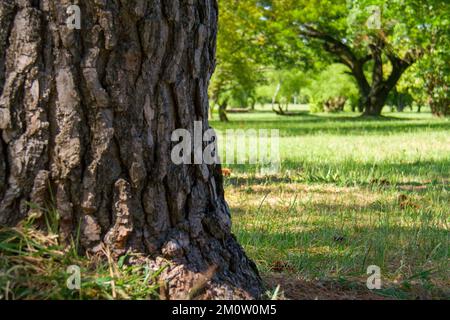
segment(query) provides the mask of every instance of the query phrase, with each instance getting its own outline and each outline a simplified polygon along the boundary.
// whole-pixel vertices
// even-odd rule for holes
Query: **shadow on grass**
[[[272,120],[263,119],[245,118],[241,120],[235,120],[228,123],[223,123],[212,121],[212,126],[217,129],[272,129],[279,129],[281,136],[294,136],[311,135],[319,133],[346,135],[406,133],[428,130],[437,131],[450,130],[450,122],[432,119],[415,119],[391,117],[373,117],[369,118],[365,117],[316,115],[305,112],[305,114],[285,117],[281,116],[277,117]]]
[[[445,160],[435,161],[419,161],[412,163],[397,163],[393,162],[373,163],[363,163],[356,161],[348,161],[341,163],[330,164],[312,163],[292,160],[284,161],[282,163],[280,172],[291,171],[290,175],[270,175],[264,176],[256,175],[258,168],[251,165],[231,165],[235,175],[225,180],[226,184],[238,187],[253,185],[282,184],[303,182],[322,183],[332,183],[344,185],[372,186],[376,187],[410,189],[414,191],[426,190],[428,188],[442,188],[442,190],[450,191],[450,158]],[[401,178],[408,181],[397,181]]]
[[[346,229],[323,224],[314,229],[297,232],[288,230],[282,231],[275,231],[264,228],[257,230],[249,228],[239,228],[234,232],[242,245],[258,249],[252,254],[257,254],[260,260],[264,261],[269,265],[281,259],[293,266],[297,272],[307,272],[313,275],[325,275],[333,270],[334,266],[339,265],[344,274],[351,275],[365,272],[368,265],[376,264],[385,270],[385,274],[394,274],[398,269],[399,258],[407,266],[405,276],[413,277],[424,271],[424,266],[433,271],[432,275],[438,279],[445,280],[448,274],[447,266],[448,246],[448,230],[431,226],[408,227],[395,225],[390,226],[350,228]]]

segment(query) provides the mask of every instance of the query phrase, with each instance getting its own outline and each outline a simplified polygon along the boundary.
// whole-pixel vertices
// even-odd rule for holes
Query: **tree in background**
[[[423,57],[409,71],[402,84],[404,86],[408,88],[410,93],[419,104],[419,112],[421,104],[429,106],[433,114],[437,116],[446,116],[450,115],[450,40],[449,36],[450,32],[450,6],[446,6],[442,8],[437,7],[435,11],[431,12],[432,16],[429,18],[427,23],[422,26],[424,33],[429,36],[423,40],[425,47]],[[447,10],[443,12],[437,11],[441,9]]]
[[[322,111],[333,112],[343,111],[346,104],[352,111],[356,111],[358,104],[358,88],[354,80],[346,71],[346,67],[340,64],[332,64],[327,67],[315,77],[313,79],[307,89],[307,93],[309,97],[311,111],[316,112],[324,112]]]
[[[403,112],[408,106],[412,111],[414,101],[413,96],[409,93],[410,87],[403,86],[403,82],[399,82],[399,84],[395,87],[393,89],[390,93],[387,100],[387,104],[391,107],[392,112],[396,111],[399,112]],[[406,73],[403,78],[408,77]]]
[[[344,64],[354,78],[359,88],[361,108],[365,115],[380,115],[390,93],[397,84],[404,72],[420,58],[432,37],[432,33],[427,25],[448,19],[449,6],[448,2],[435,0],[424,1],[420,0],[394,0],[390,1],[364,0],[347,1],[343,0],[331,1],[305,0],[269,0],[261,2],[265,9],[265,19],[268,32],[266,32],[269,41],[279,41],[281,47],[289,43],[295,48],[307,46],[311,51],[304,50],[304,59],[310,60],[316,58],[326,63],[338,62]]]
[[[261,39],[260,32],[260,9],[253,1],[247,0],[236,1],[232,0],[219,0],[219,22],[217,56],[217,66],[211,82],[209,93],[213,104],[219,105],[219,115],[221,121],[227,121],[226,109],[231,101],[239,103],[241,107],[247,107],[248,102],[254,106],[255,100],[255,91],[257,86],[262,80],[261,70],[262,66],[259,62],[261,59],[260,43]]]
[[[308,85],[309,82],[308,75],[304,72],[298,69],[293,70],[281,69],[282,70],[266,72],[266,75],[268,82],[276,85],[271,96],[272,100],[272,103],[278,103],[278,108],[277,113],[282,115],[287,114],[290,103],[297,104],[301,100],[304,88]]]

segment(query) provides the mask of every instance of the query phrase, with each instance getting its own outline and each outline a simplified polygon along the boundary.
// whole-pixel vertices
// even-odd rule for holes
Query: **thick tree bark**
[[[174,165],[171,160],[171,133],[179,127],[193,132],[194,121],[202,121],[204,130],[208,129],[208,105],[207,88],[214,66],[217,25],[217,5],[215,0],[100,0],[85,1],[63,0],[1,0],[0,8],[0,225],[14,225],[31,213],[29,203],[45,208],[52,201],[60,216],[60,234],[63,239],[69,239],[80,226],[82,246],[87,250],[97,252],[102,244],[107,245],[116,256],[131,250],[151,257],[155,268],[171,263],[161,276],[169,281],[168,292],[171,298],[184,298],[212,266],[218,270],[205,287],[205,297],[240,298],[256,298],[262,293],[262,286],[254,264],[248,259],[231,233],[230,211],[224,199],[220,166]],[[74,3],[81,7],[82,30],[70,29],[66,26],[67,8]]]

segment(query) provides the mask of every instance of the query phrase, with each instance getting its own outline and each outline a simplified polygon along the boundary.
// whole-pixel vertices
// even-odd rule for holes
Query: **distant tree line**
[[[385,1],[367,0],[320,2],[305,0],[243,0],[239,1],[219,0],[220,12],[216,74],[213,78],[210,93],[213,104],[219,106],[223,114],[229,106],[252,109],[257,103],[273,103],[275,97],[278,110],[286,110],[291,102],[305,102],[310,104],[312,111],[329,111],[333,112],[345,110],[359,111],[362,115],[379,116],[386,105],[397,111],[413,108],[420,112],[423,106],[428,106],[437,117],[450,115],[449,63],[450,59],[450,46],[448,34],[450,34],[450,5],[447,1],[429,0],[399,0]]]

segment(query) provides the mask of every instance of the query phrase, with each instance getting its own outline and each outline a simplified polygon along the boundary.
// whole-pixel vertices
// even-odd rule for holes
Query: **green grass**
[[[141,257],[125,256],[116,261],[112,258],[104,259],[99,257],[85,256],[78,255],[76,243],[69,247],[58,244],[58,237],[50,232],[35,229],[34,224],[28,221],[15,228],[0,228],[0,300],[51,300],[130,299],[157,299],[159,295],[159,287],[157,283],[158,272],[151,271],[145,264],[128,264],[127,260]],[[81,281],[79,290],[69,289],[66,283],[71,274],[68,266],[76,266],[80,268]],[[109,257],[107,250],[105,254]]]
[[[390,117],[369,120],[347,113],[342,115],[310,114],[306,113],[300,116],[288,117],[277,116],[265,109],[263,112],[236,115],[230,114],[231,123],[222,123],[212,120],[212,126],[218,130],[251,128],[258,129],[280,129],[280,147],[282,172],[283,176],[294,175],[295,179],[307,182],[328,182],[352,185],[377,181],[397,183],[434,183],[441,184],[448,181],[450,168],[450,121],[434,119],[427,114],[421,115],[413,114],[389,114]],[[230,165],[234,170],[244,173],[256,172],[255,167],[248,165]]]
[[[383,287],[377,294],[397,298],[450,298],[449,248],[450,196],[450,121],[413,113],[387,114],[382,118],[364,119],[355,114],[309,114],[304,107],[298,108],[300,115],[289,117],[276,116],[267,107],[254,113],[244,114],[230,114],[231,123],[211,122],[216,129],[280,129],[281,170],[276,174],[263,176],[255,165],[224,165],[232,169],[232,176],[225,179],[226,195],[233,215],[234,231],[240,242],[265,276],[273,272],[294,276],[313,284],[322,279],[351,287],[364,287],[367,267],[372,264],[381,267]],[[45,222],[49,233],[36,230],[30,220],[14,229],[0,228],[0,299],[157,299],[159,290],[157,278],[160,271],[151,271],[143,264],[127,263],[131,258],[144,262],[144,257],[127,256],[116,261],[78,255],[76,240],[69,248],[61,245],[54,234],[58,224],[58,215],[50,209]],[[81,268],[81,290],[69,290],[66,285],[67,268],[75,264]]]
[[[280,264],[286,267],[283,272],[294,273],[305,279],[325,278],[365,280],[367,267],[372,264],[381,267],[384,289],[378,293],[399,298],[414,297],[413,287],[421,287],[421,297],[440,297],[448,295],[450,284],[449,262],[450,182],[450,121],[435,119],[427,114],[406,113],[398,114],[387,113],[381,118],[365,119],[352,114],[309,114],[303,110],[302,115],[287,117],[278,116],[265,109],[254,113],[229,115],[230,123],[211,122],[215,129],[280,129],[281,171],[272,177],[260,174],[254,165],[224,165],[234,172],[226,181],[226,196],[233,214],[234,230],[239,240],[263,272],[273,271]]]

